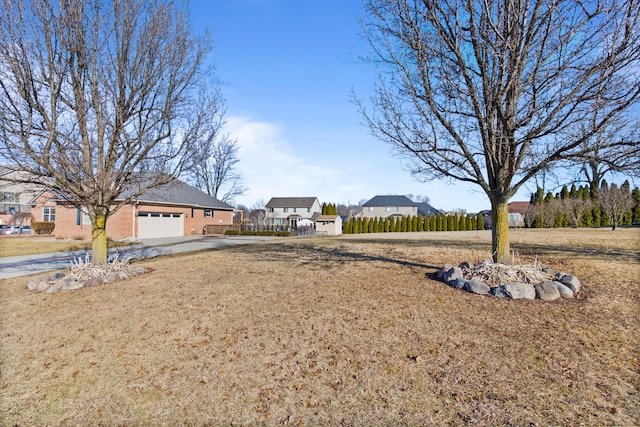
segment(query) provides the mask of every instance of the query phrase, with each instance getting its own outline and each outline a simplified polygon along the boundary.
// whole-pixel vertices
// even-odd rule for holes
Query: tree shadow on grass
[[[342,265],[348,262],[380,262],[391,263],[404,266],[425,269],[437,269],[441,267],[384,256],[376,255],[370,255],[357,252],[348,251],[344,247],[338,248],[326,248],[315,246],[311,244],[300,244],[272,243],[267,245],[255,245],[250,248],[251,253],[259,256],[263,259],[284,261],[289,260],[311,268],[330,268],[337,265]],[[236,247],[228,249],[246,252],[249,247]]]
[[[547,256],[554,257],[570,255],[577,257],[581,257],[605,259],[622,261],[627,260],[631,260],[640,261],[640,252],[631,250],[610,249],[599,247],[585,247],[565,246],[554,244],[511,242],[511,250],[526,256]],[[441,239],[435,240],[369,239],[354,239],[352,240],[343,240],[344,242],[365,244],[370,245],[401,245],[407,247],[441,247],[485,251],[491,254],[491,243],[482,241],[472,241],[450,240]]]

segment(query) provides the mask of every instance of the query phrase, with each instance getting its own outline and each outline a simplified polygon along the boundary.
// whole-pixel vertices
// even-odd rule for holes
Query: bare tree
[[[613,230],[616,230],[617,226],[625,214],[628,214],[635,205],[635,202],[628,188],[619,187],[615,184],[613,184],[607,188],[602,189],[600,195],[600,201],[602,209],[608,217]]]
[[[246,217],[250,220],[254,227],[261,229],[266,227],[266,209],[264,200],[260,199],[249,208],[247,210]]]
[[[579,228],[585,215],[585,214],[593,208],[593,203],[590,199],[586,199],[579,197],[574,198],[567,198],[560,200],[562,206],[562,210],[569,223],[572,228]]]
[[[189,12],[179,0],[59,0],[1,0],[3,9],[0,19],[0,129],[4,153],[18,168],[36,177],[47,177],[73,204],[86,207],[92,223],[92,253],[94,261],[106,261],[106,223],[108,218],[121,207],[149,189],[168,182],[180,174],[197,141],[209,136],[211,122],[221,108],[216,97],[210,94],[205,81],[213,71],[204,64],[211,45],[208,35],[195,36],[190,27]]]
[[[615,120],[591,138],[583,142],[584,151],[569,159],[581,166],[580,170],[582,177],[589,185],[592,196],[595,200],[599,200],[599,195],[601,183],[605,176],[609,174],[622,174],[634,176],[640,176],[640,131],[637,117],[631,124],[627,121]],[[594,111],[594,116],[598,113]]]
[[[194,154],[191,158],[186,173],[187,178],[197,187],[208,194],[224,202],[229,203],[233,202],[234,198],[245,193],[246,189],[242,184],[242,179],[236,170],[236,166],[239,161],[238,156],[238,145],[236,140],[231,140],[227,134],[221,134],[225,110],[215,111],[215,117],[208,125],[207,137],[199,140]],[[215,105],[224,105],[220,92],[215,91]]]
[[[476,184],[487,194],[492,206],[492,246],[495,261],[508,262],[510,255],[508,232],[508,201],[522,185],[542,170],[569,155],[581,152],[583,143],[598,133],[615,117],[626,114],[640,97],[639,73],[640,63],[639,3],[625,0],[608,0],[597,2],[581,2],[558,0],[464,0],[460,1],[402,0],[367,0],[364,30],[373,51],[372,60],[378,64],[379,80],[370,112],[363,101],[357,101],[368,126],[376,137],[391,144],[399,155],[408,159],[415,177],[423,180],[448,178]],[[597,104],[600,113],[596,120],[585,120]]]

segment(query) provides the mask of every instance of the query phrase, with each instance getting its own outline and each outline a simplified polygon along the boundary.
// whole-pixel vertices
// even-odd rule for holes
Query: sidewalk
[[[116,256],[121,259],[125,257],[132,259],[142,259],[177,253],[203,250],[226,246],[258,242],[273,239],[273,237],[251,236],[237,236],[200,235],[194,236],[152,239],[145,239],[141,244],[108,250],[108,257]],[[83,260],[91,255],[91,250],[81,250],[55,253],[5,257],[0,258],[0,279],[3,279],[68,268],[71,261],[79,258]]]

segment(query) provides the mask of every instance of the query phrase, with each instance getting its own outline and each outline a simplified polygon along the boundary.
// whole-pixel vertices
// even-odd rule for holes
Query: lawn
[[[91,242],[80,240],[59,240],[53,237],[23,236],[0,236],[0,257],[6,257],[33,254],[42,254],[56,252],[64,252],[91,249]],[[108,248],[117,248],[137,244],[137,242],[120,242],[108,241]]]
[[[0,425],[291,425],[352,425],[361,426],[414,425],[640,425],[640,229],[516,230],[511,232],[512,248],[524,264],[536,258],[544,265],[579,276],[584,286],[576,298],[551,302],[498,299],[459,291],[429,278],[444,263],[474,262],[489,256],[490,233],[482,231],[438,233],[398,233],[317,238],[288,238],[142,262],[153,271],[128,281],[51,295],[29,293],[25,277],[0,281]]]

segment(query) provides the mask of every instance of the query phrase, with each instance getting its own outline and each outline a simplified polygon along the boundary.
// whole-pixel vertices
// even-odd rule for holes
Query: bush
[[[34,233],[37,234],[51,234],[53,231],[55,227],[55,223],[53,222],[32,222],[31,227]]]

